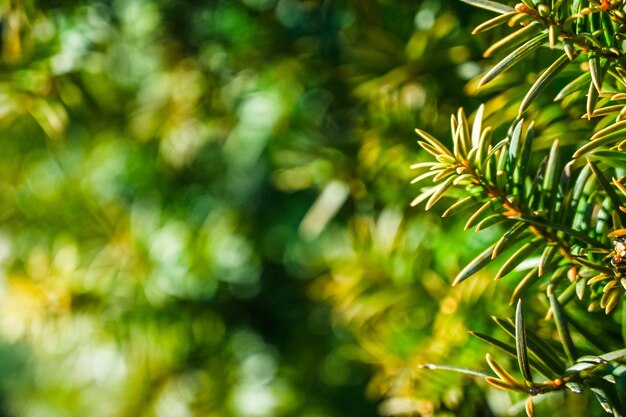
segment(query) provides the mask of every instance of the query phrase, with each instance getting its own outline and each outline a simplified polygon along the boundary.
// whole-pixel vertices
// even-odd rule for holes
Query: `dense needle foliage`
[[[444,213],[444,217],[460,212],[471,212],[464,228],[480,230],[499,227],[496,240],[457,274],[452,284],[459,285],[490,264],[496,263],[495,280],[506,279],[516,282],[509,301],[517,306],[513,319],[493,318],[512,339],[498,339],[479,332],[472,333],[496,350],[503,351],[516,359],[518,376],[506,370],[487,352],[487,362],[491,372],[479,374],[491,385],[499,389],[526,394],[525,409],[529,416],[534,415],[534,400],[562,391],[594,397],[605,412],[619,417],[626,412],[623,391],[626,375],[621,360],[625,356],[626,316],[613,314],[623,302],[625,289],[626,189],[623,185],[626,137],[625,106],[619,102],[625,98],[626,74],[622,58],[626,50],[624,26],[626,16],[623,2],[547,1],[525,1],[512,7],[492,1],[466,0],[471,4],[499,14],[479,25],[472,32],[477,35],[500,26],[509,26],[508,34],[496,40],[484,53],[487,58],[501,49],[507,52],[478,80],[477,89],[488,85],[521,61],[548,48],[560,52],[531,82],[515,104],[517,113],[507,131],[500,133],[482,122],[486,107],[478,107],[471,124],[462,109],[451,119],[452,146],[448,147],[426,132],[419,129],[420,145],[436,160],[417,163],[412,167],[424,171],[413,181],[421,184],[430,183],[412,203],[430,209],[445,195],[453,196],[453,202]],[[536,99],[561,78],[568,81],[553,98],[576,110],[578,98],[584,98],[585,112],[579,112],[591,131],[587,142],[566,144],[558,138],[547,140],[537,136],[533,116],[529,111]],[[530,322],[524,319],[524,308],[532,303],[534,311],[540,301],[544,304],[545,320]],[[424,368],[451,370],[476,376],[478,371],[427,363]],[[566,136],[571,130],[563,129],[558,136]],[[565,396],[566,404],[576,401]]]
[[[0,6],[0,416],[245,416],[458,416],[522,414],[578,416],[624,414],[625,263],[626,191],[624,148],[626,144],[625,2],[612,0],[471,1],[443,0],[219,0],[203,2],[144,0],[56,1],[14,0]]]

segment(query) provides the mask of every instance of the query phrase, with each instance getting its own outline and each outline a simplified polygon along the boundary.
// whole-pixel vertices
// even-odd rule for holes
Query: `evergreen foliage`
[[[626,188],[623,184],[626,140],[626,107],[621,103],[626,96],[626,71],[624,67],[626,10],[624,1],[523,1],[514,7],[486,0],[463,0],[472,5],[494,12],[498,15],[478,25],[472,33],[477,34],[507,25],[507,33],[496,39],[483,56],[504,55],[477,82],[478,89],[495,82],[514,66],[536,54],[552,56],[550,49],[560,51],[515,101],[516,114],[505,132],[484,122],[485,106],[478,107],[471,124],[462,108],[451,119],[452,145],[447,146],[424,130],[417,129],[420,145],[432,158],[412,165],[419,172],[414,181],[423,187],[411,205],[425,204],[426,211],[446,201],[443,217],[454,215],[466,217],[464,229],[497,229],[495,240],[457,274],[451,285],[463,286],[477,273],[495,263],[494,279],[514,281],[510,302],[517,305],[513,319],[493,318],[510,338],[501,340],[479,332],[472,333],[488,345],[487,363],[492,372],[482,375],[494,388],[526,394],[525,410],[530,417],[534,412],[533,400],[559,391],[595,396],[604,412],[620,417],[626,413],[623,391],[626,375],[623,363],[626,317],[614,314],[623,303],[626,286]],[[550,85],[566,79],[566,83],[553,98],[567,108],[580,109],[579,98],[584,99],[584,112],[579,112],[591,134],[586,142],[541,139],[529,108],[542,113],[541,104],[536,103]],[[537,311],[537,304],[542,305],[547,320],[541,323],[527,321],[524,310],[530,305]],[[494,359],[497,349],[517,359],[517,370],[508,370]],[[456,371],[475,376],[477,371],[453,367]],[[433,369],[451,369],[448,365],[424,365]],[[570,130],[562,129],[558,136],[566,137]],[[592,406],[585,413],[594,413]]]
[[[600,416],[624,414],[624,290],[626,186],[623,151],[626,135],[624,61],[624,1],[534,1],[382,0],[217,0],[206,2],[144,0],[12,1],[1,6],[0,104],[0,416],[315,417],[524,415]],[[422,148],[414,145],[415,126]]]

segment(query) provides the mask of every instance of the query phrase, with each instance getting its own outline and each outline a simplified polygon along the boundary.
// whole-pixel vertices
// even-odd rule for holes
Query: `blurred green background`
[[[508,302],[507,293],[495,291],[488,275],[451,289],[451,278],[496,232],[462,233],[462,224],[441,221],[437,209],[432,213],[408,208],[416,192],[408,166],[422,159],[413,130],[417,127],[447,138],[450,114],[463,104],[470,113],[493,95],[473,96],[471,84],[484,67],[479,54],[499,32],[474,39],[469,33],[486,15],[455,0],[211,0],[203,2],[152,0],[77,1],[12,0],[2,3],[2,59],[0,75],[0,416],[281,416],[488,415],[481,389],[464,376],[422,372],[415,365],[428,361],[474,367],[484,358],[480,345],[468,339],[468,328],[490,333],[489,315]],[[505,96],[487,106],[508,111]]]

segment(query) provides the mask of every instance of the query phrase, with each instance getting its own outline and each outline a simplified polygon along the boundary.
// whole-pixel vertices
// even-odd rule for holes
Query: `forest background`
[[[88,1],[12,1],[2,5],[2,60],[0,72],[0,416],[280,416],[477,415],[486,406],[508,408],[506,396],[489,398],[466,376],[419,370],[417,364],[431,362],[473,367],[483,363],[484,347],[467,330],[493,332],[490,314],[512,315],[506,282],[495,287],[486,271],[462,287],[450,287],[453,277],[496,233],[463,232],[463,221],[440,222],[441,208],[425,212],[408,206],[417,193],[409,166],[426,155],[417,145],[416,127],[443,138],[450,137],[449,115],[464,105],[470,114],[484,101],[491,123],[510,122],[518,111],[512,103],[526,92],[528,74],[546,67],[551,58],[537,54],[500,78],[495,88],[476,91],[477,76],[489,65],[480,54],[504,29],[474,37],[469,32],[490,14],[454,0],[218,0],[202,2],[144,0]],[[572,142],[583,128],[564,119],[564,111],[545,94],[533,114],[544,135],[556,135],[565,122]]]

